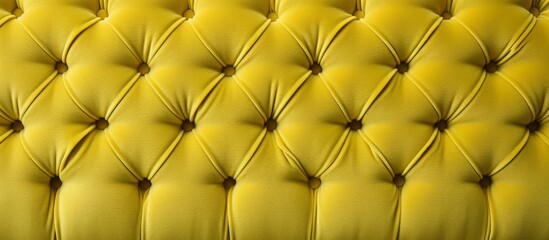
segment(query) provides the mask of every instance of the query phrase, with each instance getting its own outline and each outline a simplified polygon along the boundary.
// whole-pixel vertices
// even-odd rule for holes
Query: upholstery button
[[[188,19],[192,18],[192,16],[193,18],[195,14],[193,10],[189,9],[185,11],[184,10],[183,17],[184,17]]]
[[[236,182],[235,178],[229,177],[228,178],[224,180],[223,184],[225,188],[226,189],[228,190],[234,186],[235,186]]]
[[[62,182],[59,177],[60,176],[55,176],[50,179],[50,186],[53,190],[57,190],[61,187],[62,183]]]
[[[68,70],[68,66],[65,63],[61,62],[57,62],[55,66],[56,70],[59,74],[61,74],[67,71]]]
[[[139,181],[138,185],[140,186],[138,187],[144,191],[150,188],[151,186],[152,185],[150,180],[146,178],[142,179],[144,180]]]
[[[408,71],[408,64],[404,62],[401,62],[397,67],[398,72],[402,74]]]
[[[192,131],[195,127],[195,124],[189,120],[184,120],[182,124],[181,125],[181,130],[182,128],[184,132],[188,132]]]
[[[442,132],[443,131],[447,128],[448,128],[448,122],[445,120],[441,120],[435,123],[435,127],[440,131]]]
[[[314,63],[310,66],[310,70],[311,70],[313,75],[317,75],[323,71],[322,67],[319,65],[321,64],[319,64],[315,62],[316,63]]]
[[[22,16],[23,12],[22,9],[19,8],[15,8],[12,12],[12,14],[18,18]]]
[[[498,70],[498,66],[496,62],[493,61],[489,61],[491,62],[485,65],[485,70],[490,73],[493,73],[497,71]]]
[[[267,17],[272,21],[274,22],[275,21],[278,19],[278,14],[275,12],[271,12],[269,13],[268,13]]]
[[[96,129],[100,130],[104,130],[105,129],[109,126],[109,122],[103,118],[99,118],[101,119],[97,120],[95,124],[96,124]]]
[[[235,69],[232,65],[229,65],[225,66],[222,70],[225,75],[229,77],[233,76],[234,75],[236,70]]]
[[[314,189],[318,189],[319,188],[321,184],[321,180],[319,178],[315,177],[310,177],[309,180],[309,184],[310,188]]]
[[[484,188],[488,188],[492,183],[491,177],[485,175],[479,182],[480,186]]]
[[[99,18],[104,19],[108,17],[108,14],[106,10],[102,9],[100,9],[96,14]]]
[[[138,71],[139,71],[141,75],[144,75],[150,72],[150,67],[145,63],[141,63],[138,67]]]
[[[11,125],[11,129],[12,128],[14,132],[21,132],[24,128],[24,126],[20,120],[18,120],[14,121]]]
[[[444,11],[441,15],[444,20],[448,20],[452,18],[452,14],[450,12],[446,11]]]
[[[365,15],[363,11],[358,10],[353,13],[353,14],[355,17],[361,19],[359,18],[364,18]]]
[[[404,176],[403,176],[399,174],[398,174],[393,178],[393,182],[395,186],[399,188],[403,186],[405,182],[405,180]]]
[[[540,127],[540,123],[538,121],[534,121],[530,123],[527,126],[527,127],[530,132],[534,132],[538,131]]]
[[[529,12],[530,10],[530,12],[534,17],[538,17],[540,13],[539,9],[537,7],[534,7],[530,8]]]
[[[348,123],[348,127],[350,127],[350,129],[354,131],[358,130],[362,128],[362,123],[358,120],[355,119]]]
[[[275,120],[271,118],[269,119],[265,122],[265,126],[267,129],[267,130],[272,132],[273,131],[277,128],[277,124],[276,120]]]

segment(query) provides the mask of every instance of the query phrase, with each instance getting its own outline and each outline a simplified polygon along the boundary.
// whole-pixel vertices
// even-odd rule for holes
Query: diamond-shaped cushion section
[[[28,34],[20,23],[13,20],[0,26],[0,57],[0,77],[0,112],[4,112],[12,118],[19,118],[20,114],[25,111],[28,106],[53,77],[55,70],[56,61],[50,58]]]
[[[219,175],[206,154],[201,148],[200,144],[192,134],[185,134],[178,143],[169,158],[165,161],[164,165],[153,177],[154,184],[150,187],[145,210],[145,222],[156,223],[144,225],[144,230],[148,239],[164,239],[173,237],[207,239],[222,239],[227,233],[225,223],[226,215],[225,211],[227,197],[222,178]],[[176,228],[170,227],[174,221],[182,225]],[[175,188],[182,189],[179,191],[171,191]],[[175,205],[181,206],[177,208],[171,208]],[[202,219],[211,219],[206,222]],[[199,205],[203,207],[195,207]]]
[[[98,22],[80,35],[73,44],[73,50],[68,53],[67,62],[71,69],[65,75],[64,79],[67,89],[76,103],[85,111],[96,117],[105,116],[115,107],[128,90],[138,74],[138,67],[142,60],[136,58],[108,24],[104,22]],[[89,48],[95,49],[93,51],[86,50]]]

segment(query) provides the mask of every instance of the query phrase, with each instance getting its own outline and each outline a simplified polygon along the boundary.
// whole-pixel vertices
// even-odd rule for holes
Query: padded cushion
[[[0,231],[0,239],[421,239],[549,239],[549,0],[159,0],[46,0],[1,0],[0,5]]]

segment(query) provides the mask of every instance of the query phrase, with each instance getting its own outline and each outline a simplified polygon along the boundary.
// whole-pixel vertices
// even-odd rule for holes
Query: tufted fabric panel
[[[549,239],[549,0],[129,0],[0,0],[0,239],[426,239]]]

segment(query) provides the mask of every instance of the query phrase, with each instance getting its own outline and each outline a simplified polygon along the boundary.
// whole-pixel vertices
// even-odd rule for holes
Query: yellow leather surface
[[[425,239],[549,239],[549,0],[110,0],[0,0],[0,239]]]

